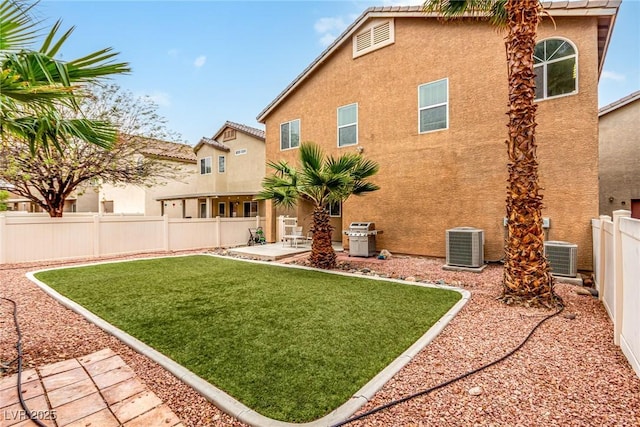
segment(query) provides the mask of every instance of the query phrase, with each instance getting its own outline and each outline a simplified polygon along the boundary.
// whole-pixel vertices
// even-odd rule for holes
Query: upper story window
[[[534,55],[534,71],[536,75],[535,80],[536,87],[535,98],[537,100],[572,94],[577,93],[577,51],[570,41],[559,39],[547,39],[536,44]]]
[[[241,149],[235,150],[235,154],[236,156],[248,154],[246,153],[248,152],[246,148]]]
[[[223,141],[226,141],[236,139],[236,130],[234,129],[226,129],[223,134]]]
[[[225,172],[226,164],[226,157],[224,156],[218,156],[218,173],[223,173]]]
[[[200,160],[200,174],[203,175],[207,174],[211,174],[212,170],[212,158],[210,157],[206,157],[201,159]]]
[[[281,124],[280,129],[280,138],[281,150],[284,150],[292,148],[298,147],[300,142],[300,119],[287,122]]]
[[[418,87],[419,97],[419,133],[424,133],[448,128],[448,80],[447,78],[433,82],[424,84]]]
[[[338,128],[338,146],[340,147],[358,144],[358,104],[355,103],[338,108],[337,112]]]
[[[373,21],[353,37],[353,57],[355,58],[383,47],[394,43],[394,20],[390,19],[378,20]]]

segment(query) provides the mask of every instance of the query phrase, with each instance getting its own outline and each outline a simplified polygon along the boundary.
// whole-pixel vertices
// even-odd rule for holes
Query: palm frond
[[[324,159],[324,154],[321,148],[317,145],[310,142],[306,142],[301,144],[299,148],[300,160],[303,170],[320,170],[322,166]]]
[[[0,57],[8,52],[17,52],[27,48],[39,37],[41,30],[39,21],[35,21],[29,12],[34,7],[36,3],[25,5],[13,0],[3,0],[0,4]]]
[[[427,13],[440,13],[445,20],[459,18],[464,16],[473,17],[481,19],[488,19],[492,25],[501,27],[506,25],[506,11],[505,6],[507,0],[426,0],[423,4],[423,11]]]

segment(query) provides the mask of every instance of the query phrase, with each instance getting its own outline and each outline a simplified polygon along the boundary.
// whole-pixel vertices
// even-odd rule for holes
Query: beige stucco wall
[[[619,108],[600,117],[599,124],[600,187],[599,210],[601,215],[612,215],[613,211],[622,209],[631,210],[631,199],[640,199],[640,99]],[[613,201],[609,201],[609,197],[613,197]]]
[[[359,146],[364,149],[364,156],[380,163],[380,171],[374,180],[382,190],[360,197],[352,197],[343,206],[342,229],[354,221],[372,221],[385,233],[377,237],[377,246],[395,252],[445,257],[445,230],[458,226],[471,226],[485,229],[485,257],[492,261],[503,256],[503,223],[507,177],[506,164],[507,83],[505,49],[502,37],[488,24],[479,22],[446,24],[419,18],[395,18],[395,44],[357,58],[352,59],[352,45],[350,39],[266,118],[267,159],[296,161],[298,150],[281,151],[279,147],[279,127],[282,122],[301,118],[301,141],[314,141],[333,155],[355,150],[356,146],[337,148],[336,108],[358,102]],[[579,245],[578,268],[592,269],[589,220],[597,215],[597,27],[595,18],[567,18],[555,17],[556,30],[548,19],[540,28],[540,39],[554,35],[570,39],[579,50],[579,94],[539,102],[538,133],[541,184],[544,188],[545,215],[552,219],[549,239],[570,241]],[[423,134],[418,133],[418,85],[444,78],[449,81],[449,129]]]
[[[102,184],[99,196],[100,202],[107,201],[113,201],[114,213],[119,214],[137,214],[151,216],[158,216],[162,214],[161,202],[155,198],[176,195],[181,195],[193,193],[197,176],[196,165],[192,163],[177,162],[164,160],[171,163],[172,167],[177,169],[175,179],[158,178],[155,184],[149,187],[143,186]],[[181,206],[182,200],[174,200],[164,208],[168,208],[164,211],[171,217],[181,218],[183,210]],[[197,216],[197,210],[187,204],[185,211],[185,216]]]
[[[221,193],[244,192],[258,192],[261,188],[261,182],[265,173],[265,145],[263,141],[241,132],[236,131],[236,139],[225,141],[219,136],[218,141],[230,148],[229,152],[214,148],[210,145],[203,144],[197,152],[198,162],[197,193]],[[200,158],[212,157],[212,174],[200,175]],[[226,156],[226,167],[224,173],[218,173],[218,156]],[[247,154],[236,155],[235,151],[246,148]]]

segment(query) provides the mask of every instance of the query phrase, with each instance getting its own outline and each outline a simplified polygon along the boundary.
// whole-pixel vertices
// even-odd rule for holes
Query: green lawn
[[[202,256],[189,256],[106,264],[41,272],[36,277],[104,319],[161,352],[263,415],[290,422],[310,421],[325,415],[345,402],[360,388],[420,337],[462,297],[458,292],[343,276],[334,274]]]

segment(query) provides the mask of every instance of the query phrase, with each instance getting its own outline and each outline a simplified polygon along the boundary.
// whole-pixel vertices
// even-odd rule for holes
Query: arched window
[[[575,93],[577,92],[577,52],[571,42],[561,39],[547,39],[536,44],[534,55],[534,65],[536,89],[535,99],[543,99]]]

